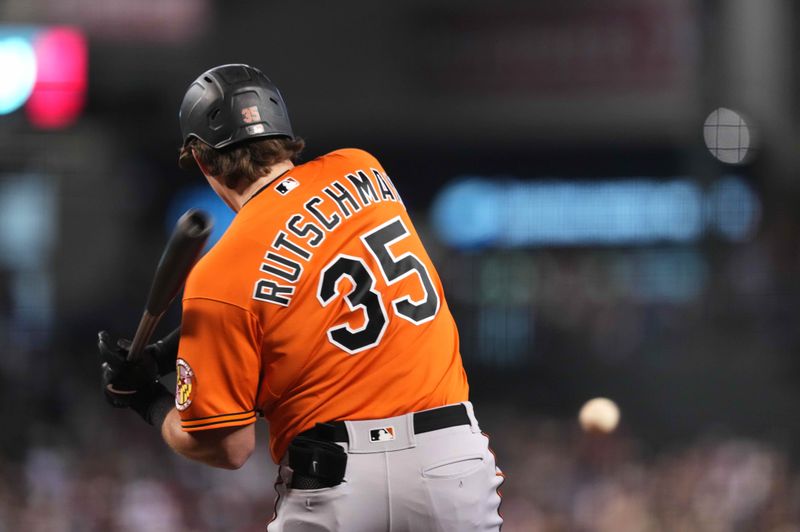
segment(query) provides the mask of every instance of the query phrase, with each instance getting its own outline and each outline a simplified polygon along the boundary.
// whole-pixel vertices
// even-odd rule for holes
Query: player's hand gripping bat
[[[147,366],[153,365],[155,361],[142,359],[149,356],[145,348],[161,318],[186,280],[191,269],[199,257],[210,234],[213,225],[208,215],[200,210],[190,209],[180,217],[159,261],[154,276],[143,314],[131,344],[127,357],[128,361],[134,362],[138,361]],[[137,393],[134,391],[114,389],[108,384],[109,389],[116,393]]]

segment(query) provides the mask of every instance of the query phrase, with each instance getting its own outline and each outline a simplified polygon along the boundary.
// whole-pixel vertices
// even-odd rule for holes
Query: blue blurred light
[[[22,37],[13,36],[0,39],[0,88],[0,115],[10,113],[21,107],[32,93],[36,81],[37,63],[35,52],[31,43]]]
[[[501,233],[500,220],[495,209],[502,199],[499,195],[500,191],[495,185],[480,178],[466,178],[456,186],[445,187],[440,193],[438,201],[445,204],[448,208],[434,209],[433,213],[435,225],[440,232],[443,239],[458,248],[480,247],[493,244],[495,239]]]
[[[688,243],[698,240],[707,229],[706,224],[712,223],[728,238],[735,240],[745,239],[753,227],[759,209],[758,200],[741,181],[724,182],[706,194],[697,183],[685,178],[663,181],[645,178],[594,182],[557,180],[528,181],[499,180],[471,177],[450,183],[440,192],[433,204],[432,215],[434,226],[444,242],[459,249],[492,246],[506,248],[553,245],[640,245],[662,242]],[[709,204],[708,197],[714,197],[713,208],[717,215],[710,218],[706,214]]]
[[[205,250],[210,249],[222,236],[234,218],[235,214],[206,184],[181,189],[173,199],[167,210],[166,223],[166,231],[171,234],[178,219],[185,211],[191,208],[201,209],[210,215],[214,225]]]
[[[749,237],[757,227],[760,216],[760,204],[753,192],[742,178],[734,176],[728,176],[713,184],[708,195],[708,210],[711,224],[716,231],[729,241],[742,241]]]
[[[52,260],[53,250],[58,234],[58,200],[55,181],[46,175],[37,174],[5,175],[0,180],[0,270],[6,270],[10,300],[9,319],[5,324],[0,323],[0,336],[6,333],[11,344],[23,348],[38,346],[48,339],[54,321],[55,305],[55,289],[51,270],[55,267]],[[3,370],[15,366],[16,361],[4,361]]]
[[[0,179],[0,265],[19,270],[26,270],[40,268],[49,263],[49,254],[56,238],[57,228],[57,198],[54,183],[45,176],[34,174],[27,174]]]

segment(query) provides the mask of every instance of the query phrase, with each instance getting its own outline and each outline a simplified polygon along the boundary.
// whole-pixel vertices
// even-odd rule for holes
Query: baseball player
[[[125,361],[128,345],[101,332],[99,343],[106,397],[114,406],[131,408],[159,428],[166,443],[181,455],[216,467],[239,468],[255,447],[254,424],[259,415],[269,420],[271,457],[280,465],[274,516],[267,531],[498,531],[502,523],[499,513],[501,475],[468,400],[468,383],[460,358],[457,328],[446,303],[440,279],[417,234],[392,180],[375,157],[359,149],[342,149],[295,166],[304,141],[294,135],[282,96],[263,72],[243,64],[218,66],[202,74],[187,90],[179,113],[183,139],[179,163],[199,168],[215,192],[237,214],[222,239],[196,264],[185,286],[181,330],[147,348],[156,362],[150,366]],[[174,396],[156,381],[168,368],[178,371]]]

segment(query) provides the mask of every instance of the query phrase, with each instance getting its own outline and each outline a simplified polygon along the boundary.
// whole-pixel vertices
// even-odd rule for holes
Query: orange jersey
[[[390,179],[375,158],[361,150],[344,148],[294,168],[265,187],[243,206],[220,241],[195,266],[185,286],[176,401],[185,432],[250,424],[261,412],[270,423],[272,459],[279,461],[293,437],[319,422],[384,418],[468,400],[468,386],[459,351],[457,329],[444,297],[441,282]]]

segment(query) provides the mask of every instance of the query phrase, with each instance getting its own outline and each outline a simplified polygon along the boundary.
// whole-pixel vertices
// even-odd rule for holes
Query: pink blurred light
[[[39,34],[33,43],[38,65],[37,79],[32,93],[26,105],[26,111],[30,121],[34,126],[45,129],[57,129],[67,127],[76,121],[84,107],[87,84],[88,58],[88,48],[86,38],[79,30],[68,27],[55,27]]]

